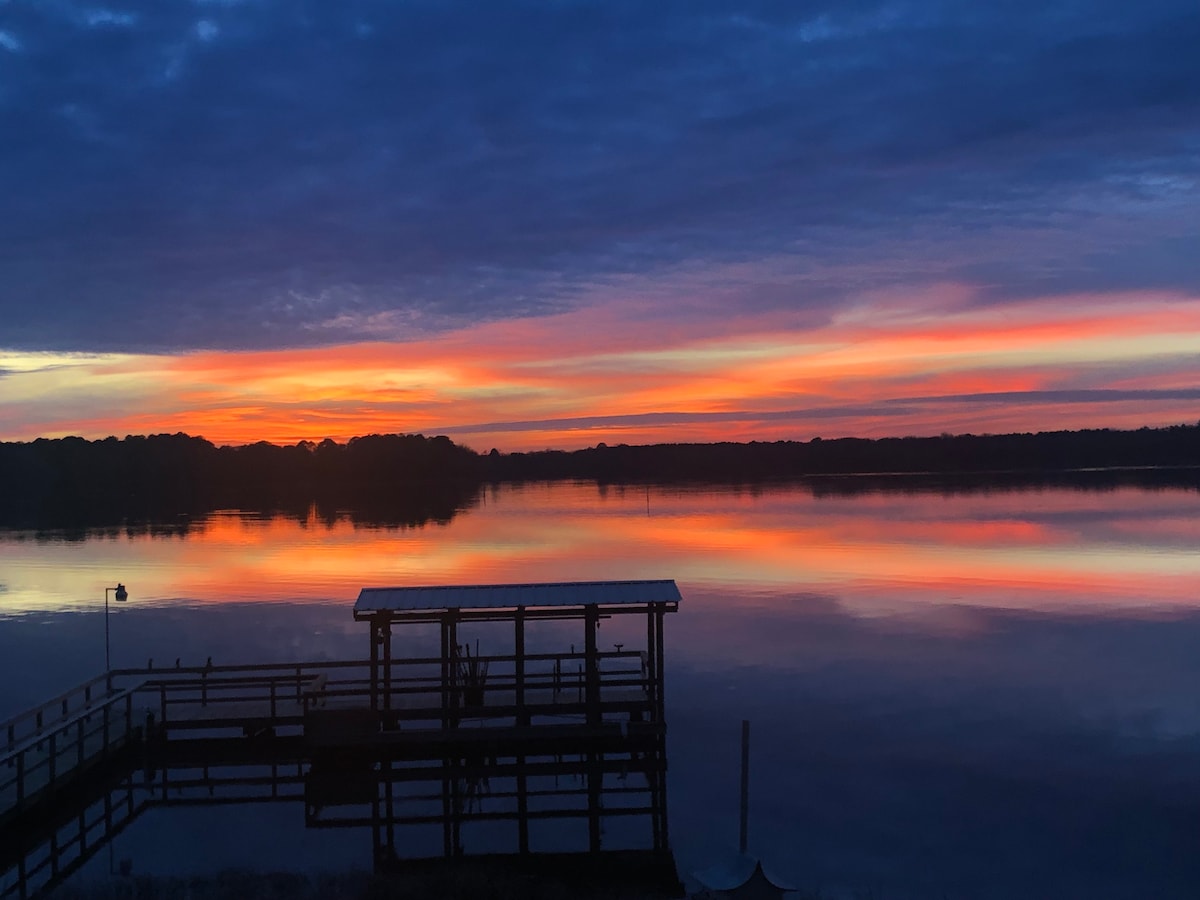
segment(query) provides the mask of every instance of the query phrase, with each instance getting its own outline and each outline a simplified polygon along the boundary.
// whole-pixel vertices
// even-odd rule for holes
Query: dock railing
[[[326,684],[357,685],[357,694],[365,694],[368,683],[367,663],[358,661],[317,661],[319,662],[178,667],[161,669],[127,669],[114,671],[116,678],[135,679],[139,705],[153,713],[158,725],[183,725],[193,720],[220,718],[224,712],[230,718],[256,716],[273,719],[298,721],[309,708],[317,703]],[[360,677],[351,677],[357,670],[362,673]]]
[[[36,723],[36,727],[11,741],[0,756],[0,819],[37,800],[44,790],[57,788],[66,780],[95,762],[102,760],[131,739],[135,728],[133,705],[134,690],[126,689],[71,707],[67,702],[84,696],[86,685],[53,700],[54,718],[43,715],[45,707],[20,717],[23,724],[28,720]]]
[[[28,738],[42,735],[62,722],[73,719],[79,712],[88,710],[95,704],[102,702],[114,693],[113,673],[107,673],[81,684],[38,706],[0,723],[0,731],[4,736],[6,752],[11,752]]]
[[[476,716],[511,715],[521,708],[558,709],[587,702],[588,654],[567,652],[470,656],[470,668],[460,665],[467,657],[410,657],[393,659],[389,668],[379,664],[379,679],[374,681],[369,660],[325,661],[285,664],[212,665],[156,669],[121,669],[111,675],[119,684],[130,684],[137,697],[137,710],[153,712],[157,725],[169,727],[203,727],[219,721],[256,720],[282,725],[299,724],[311,710],[329,707],[369,709],[435,720],[450,708],[458,719]],[[600,706],[635,701],[650,694],[643,653],[631,650],[598,652],[594,655],[597,699]]]
[[[430,819],[519,818],[520,848],[529,849],[528,821],[548,816],[578,816],[588,819],[589,847],[600,847],[600,821],[607,815],[653,814],[654,847],[666,846],[661,755],[665,730],[655,699],[662,691],[644,652],[620,649],[485,655],[460,650],[441,656],[362,660],[112,670],[0,725],[0,900],[25,898],[59,883],[149,804],[212,803],[214,790],[228,789],[219,802],[323,798],[323,808],[346,806],[345,774],[329,760],[375,752],[386,762],[368,785],[373,802],[387,804],[387,828],[425,820],[426,812],[411,815],[393,806],[394,780],[436,782],[444,811]],[[515,808],[462,813],[471,778],[516,778],[488,796]],[[557,787],[531,786],[529,779],[578,773],[587,782],[572,786],[571,797],[587,797],[586,807],[571,801],[557,813],[539,807],[561,793]],[[210,772],[204,754],[212,752],[225,765],[270,765],[270,772]],[[646,772],[646,786],[604,785],[605,773],[623,776],[632,770]],[[513,758],[500,762],[481,753],[482,740]],[[458,847],[458,823],[442,835],[448,848]],[[321,813],[321,824],[339,824],[344,813]],[[650,801],[625,804],[623,798],[648,791]]]

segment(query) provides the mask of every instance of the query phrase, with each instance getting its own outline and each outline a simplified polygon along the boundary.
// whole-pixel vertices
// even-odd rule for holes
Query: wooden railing
[[[512,654],[392,659],[389,666],[364,660],[113,670],[3,723],[5,744],[0,756],[0,826],[15,836],[28,822],[24,814],[45,799],[62,800],[60,788],[80,786],[76,777],[110,769],[93,769],[139,737],[143,724],[166,727],[146,731],[170,739],[172,728],[186,729],[187,736],[203,740],[209,736],[194,729],[248,728],[311,725],[315,733],[304,732],[320,746],[326,730],[332,739],[345,740],[340,716],[308,718],[315,709],[347,709],[347,723],[360,721],[372,731],[405,726],[410,719],[452,729],[465,720],[486,719],[498,727],[514,727],[513,734],[539,731],[551,717],[569,716],[574,724],[603,726],[605,736],[619,719],[621,740],[628,736],[624,721],[639,721],[638,735],[661,733],[654,714],[656,690],[642,651],[614,651]],[[59,882],[91,855],[100,842],[136,816],[131,774],[127,799],[116,803],[108,794],[71,819],[73,833],[55,831],[43,856],[23,852],[0,878],[0,900]],[[280,781],[275,772],[260,785],[276,799],[282,791],[301,798],[306,779],[297,762],[297,771]],[[172,791],[192,783],[211,792],[215,783],[206,768],[202,778],[171,784]],[[164,768],[162,803],[178,802],[169,791]],[[131,773],[146,762],[130,757]],[[626,771],[628,760],[607,763]],[[230,782],[245,787],[250,783],[241,777]],[[414,775],[420,768],[398,770]],[[476,731],[462,730],[464,740]],[[191,752],[192,743],[177,744]]]
[[[52,840],[39,842],[21,851],[14,865],[6,872],[0,873],[0,900],[23,900],[27,898],[44,896],[81,868],[130,824],[149,804],[149,798],[136,796],[138,792],[132,780],[126,779],[122,784],[89,803],[81,804],[78,811],[55,831]]]
[[[112,674],[105,674],[84,683],[30,710],[21,713],[0,724],[0,730],[6,742],[5,752],[12,752],[16,746],[31,737],[42,735],[60,723],[72,719],[79,713],[104,700],[114,693]]]
[[[93,701],[67,716],[57,716],[51,721],[37,711],[30,713],[38,727],[24,737],[10,744],[0,759],[0,817],[33,802],[42,791],[54,787],[59,780],[71,776],[96,760],[102,759],[129,740],[135,728],[133,703],[134,691],[126,689],[106,696],[103,700]],[[64,698],[58,709],[68,709]],[[63,697],[75,697],[74,691]]]
[[[121,670],[112,673],[120,682],[135,682],[139,705],[154,710],[157,722],[168,727],[219,718],[224,711],[229,717],[268,718],[283,724],[299,722],[312,708],[330,706],[399,710],[403,708],[474,710],[495,705],[510,707],[515,705],[586,700],[588,661],[584,652],[474,656],[453,658],[427,657],[395,659],[388,668],[379,663],[379,680],[372,680],[371,662],[365,660]],[[595,654],[597,689],[606,692],[616,689],[649,692],[644,655],[638,651],[608,651]]]
[[[311,705],[312,699],[331,678],[331,674],[356,670],[368,671],[368,663],[356,661],[330,661],[295,664],[257,664],[230,666],[180,667],[172,669],[119,670],[113,674],[121,679],[136,679],[138,702],[155,713],[157,724],[180,724],[179,711],[185,709],[228,709],[235,712],[235,707],[256,704],[262,715],[274,719],[300,716]],[[348,683],[369,685],[369,677],[338,680]]]

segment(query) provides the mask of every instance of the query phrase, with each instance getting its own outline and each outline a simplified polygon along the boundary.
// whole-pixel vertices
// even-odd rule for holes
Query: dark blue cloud
[[[786,253],[829,272],[796,291],[746,291],[758,303],[818,306],[837,303],[857,262],[873,261],[853,287],[950,276],[985,282],[993,299],[1041,291],[1134,286],[1200,288],[1200,257],[1194,233],[1200,172],[1200,9],[1188,1],[1002,4],[838,2],[631,2],[412,3],[221,0],[84,5],[66,0],[9,0],[0,12],[0,345],[36,349],[166,349],[300,345],[383,335],[414,336],[474,321],[544,313],[579,302],[581,289],[619,274],[655,273],[692,260],[749,260]],[[1038,241],[1013,259],[1012,241],[1031,228]]]

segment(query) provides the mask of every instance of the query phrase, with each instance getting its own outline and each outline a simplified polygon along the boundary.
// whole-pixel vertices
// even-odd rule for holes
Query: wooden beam
[[[370,622],[370,686],[371,709],[378,713],[379,707],[378,686],[380,681],[379,676],[379,652],[378,641],[379,617],[371,617]]]
[[[525,611],[523,607],[519,607],[515,614],[514,657],[516,698],[517,714],[516,720],[518,725],[529,725],[529,717],[525,705]]]
[[[656,684],[657,718],[659,722],[665,721],[665,665],[663,623],[665,613],[664,604],[659,604],[655,612],[656,644],[655,660],[656,666]]]
[[[600,675],[597,656],[597,631],[599,623],[599,612],[592,606],[585,617],[585,696],[588,724],[597,725],[601,721],[600,699]]]

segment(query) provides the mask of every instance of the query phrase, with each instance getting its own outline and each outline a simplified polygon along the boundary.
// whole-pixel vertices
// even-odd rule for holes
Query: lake
[[[0,531],[0,719],[104,670],[104,589],[122,581],[131,599],[110,609],[113,666],[164,665],[366,657],[366,633],[349,612],[360,588],[370,586],[674,578],[685,599],[665,627],[671,841],[684,876],[737,849],[740,722],[752,721],[750,850],[794,886],[826,897],[1196,897],[1200,891],[1200,518],[1200,492],[1142,487],[990,489],[841,480],[827,484],[732,487],[603,486],[567,483],[490,487],[448,521],[392,527],[333,512],[273,516],[232,511],[136,526],[63,532]],[[211,872],[230,867],[300,870],[370,866],[369,842],[349,832],[305,832],[300,811],[154,810],[117,839],[115,853],[143,873]],[[105,870],[92,865],[80,875],[98,879]],[[621,639],[604,625],[600,642]]]

